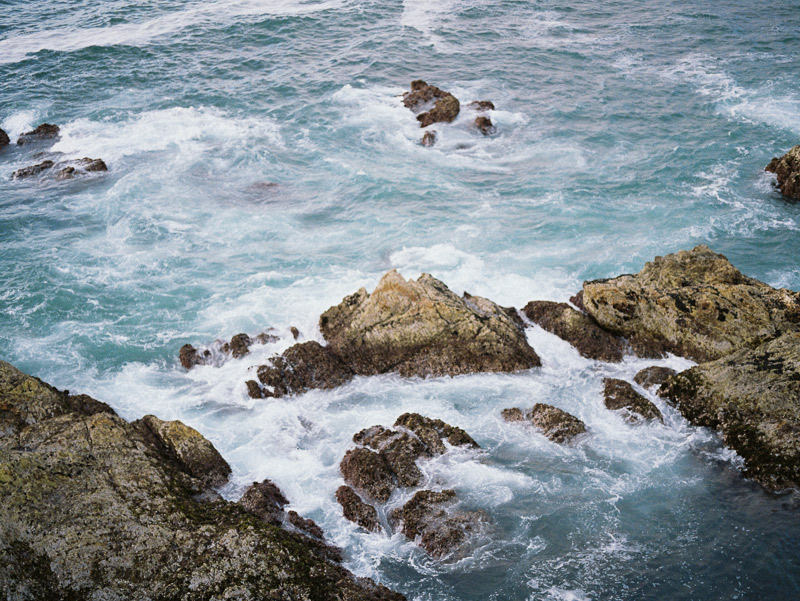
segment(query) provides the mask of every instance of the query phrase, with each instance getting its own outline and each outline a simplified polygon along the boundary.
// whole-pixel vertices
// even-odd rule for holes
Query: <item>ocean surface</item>
[[[186,422],[208,436],[234,468],[224,496],[235,501],[250,482],[270,478],[279,485],[298,512],[317,521],[357,575],[372,577],[418,601],[563,601],[800,599],[800,501],[796,494],[771,495],[739,475],[740,460],[709,430],[694,427],[650,392],[666,422],[632,427],[602,405],[602,378],[629,378],[645,365],[691,366],[681,358],[606,364],[581,358],[568,344],[534,326],[527,332],[545,366],[523,373],[419,380],[388,376],[357,379],[345,387],[277,400],[250,400],[244,386],[258,364],[292,344],[289,327],[299,327],[302,340],[320,340],[318,314],[364,285],[369,291],[391,267],[411,278],[428,271],[453,288],[519,307],[534,299],[566,301],[587,280],[637,271],[651,258],[706,243],[746,273],[775,286],[800,290],[800,205],[782,199],[764,165],[800,142],[800,7],[794,2],[710,1],[385,0],[48,1],[0,2],[0,124],[13,138],[45,121],[62,126],[58,141],[0,150],[0,357],[56,386],[97,396],[130,420],[149,413]],[[494,526],[465,559],[435,562],[404,537],[367,534],[343,518],[333,494],[342,481],[337,465],[356,431],[374,424],[390,425],[405,411],[416,411],[467,429],[483,450],[448,454],[423,466],[430,487],[455,487],[466,508],[486,510]],[[503,407],[529,407],[538,401],[553,404],[585,420],[591,435],[574,446],[562,446],[500,419]],[[433,125],[440,139],[432,149],[419,145],[423,132],[400,96],[418,77],[456,94],[464,107],[454,123]],[[240,359],[185,371],[177,360],[181,344],[200,346],[244,332],[254,335],[271,327],[283,338]],[[48,158],[75,159],[104,158],[110,171],[61,182],[49,177],[12,180],[12,171]],[[484,137],[474,127],[471,100],[493,100],[496,134]]]

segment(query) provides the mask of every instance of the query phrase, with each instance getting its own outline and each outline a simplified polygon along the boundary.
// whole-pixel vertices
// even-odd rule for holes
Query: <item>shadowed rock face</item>
[[[0,586],[9,599],[113,599],[182,601],[191,599],[232,598],[254,601],[262,599],[321,600],[401,600],[402,596],[353,576],[331,560],[331,554],[319,541],[261,522],[238,505],[224,501],[200,502],[193,497],[205,485],[147,428],[125,422],[106,405],[85,396],[74,396],[57,390],[0,361]],[[159,421],[159,429],[176,423]]]
[[[783,195],[791,198],[800,200],[800,145],[794,147],[782,157],[778,158],[773,158],[765,170],[776,174],[780,190]]]
[[[599,326],[594,319],[574,309],[567,304],[548,301],[531,301],[521,310],[529,319],[547,331],[565,340],[574,346],[582,356],[592,359],[610,362],[620,362],[624,356],[625,342]]]
[[[669,378],[659,390],[659,394],[669,399],[688,420],[694,424],[719,429],[726,444],[742,456],[745,463],[745,474],[769,489],[776,490],[791,487],[800,487],[800,333],[789,333],[753,349],[745,348],[721,359],[699,365]]]
[[[628,338],[634,350],[641,355],[660,356],[670,352],[702,362],[716,359],[743,347],[752,347],[786,332],[800,331],[800,293],[784,289],[775,289],[738,271],[725,257],[711,251],[705,246],[699,246],[690,251],[684,251],[654,259],[638,274],[584,283],[582,302],[587,312],[604,328]]]
[[[635,423],[645,419],[657,419],[663,422],[663,417],[659,409],[650,401],[634,390],[630,383],[615,378],[604,378],[604,398],[605,406],[611,410],[623,410],[626,414],[625,419],[630,423]]]
[[[10,140],[9,137],[5,131],[1,128],[0,129],[0,149],[10,144]]]
[[[405,376],[431,376],[454,375],[478,372],[505,372],[516,371],[540,365],[539,358],[527,343],[523,330],[499,307],[490,301],[477,297],[462,298],[451,292],[443,283],[425,273],[416,281],[406,281],[394,269],[384,276],[371,295],[363,289],[345,298],[341,304],[326,311],[320,318],[320,328],[330,347],[358,374],[369,375],[395,371]]]

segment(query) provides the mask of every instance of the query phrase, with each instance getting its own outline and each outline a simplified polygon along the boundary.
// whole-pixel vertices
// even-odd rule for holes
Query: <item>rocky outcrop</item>
[[[6,132],[1,128],[0,129],[0,149],[10,144],[10,139]]]
[[[776,174],[778,185],[782,194],[793,199],[800,199],[800,145],[794,147],[783,156],[779,158],[773,158],[765,170]]]
[[[219,340],[199,349],[190,344],[183,345],[179,351],[179,359],[182,366],[188,370],[197,365],[220,365],[230,358],[240,358],[247,355],[254,344],[265,344],[277,342],[281,338],[274,334],[275,330],[271,328],[252,337],[245,333],[240,333],[233,336],[230,341]]]
[[[616,334],[626,336],[635,352],[647,356],[662,356],[668,352],[687,357],[699,362],[714,360],[743,347],[752,347],[785,333],[800,330],[800,293],[784,289],[775,289],[738,271],[724,256],[713,252],[705,246],[699,246],[690,251],[683,251],[654,259],[637,274],[584,283],[582,302],[587,312],[604,328]]]
[[[659,390],[659,394],[669,399],[692,424],[719,429],[726,445],[734,449],[745,461],[745,474],[769,489],[776,490],[791,487],[800,487],[800,333],[788,333],[754,348],[744,348],[723,358],[702,364],[671,377]]]
[[[416,113],[421,127],[426,127],[436,122],[452,122],[457,116],[460,110],[460,104],[457,98],[448,92],[444,91],[421,80],[416,80],[411,82],[411,91],[403,94],[403,104]],[[432,102],[433,106],[426,111]]]
[[[604,378],[604,401],[606,408],[615,411],[621,411],[624,415],[626,422],[635,423],[645,420],[656,419],[663,422],[663,417],[659,409],[650,401],[634,390],[631,384],[623,380],[611,378]]]
[[[359,447],[347,451],[340,464],[340,469],[345,481],[357,491],[372,500],[382,503],[387,502],[396,486],[394,473],[382,455],[368,448]]]
[[[357,524],[368,531],[373,532],[379,532],[381,528],[376,509],[371,505],[363,501],[357,493],[350,486],[342,485],[336,490],[336,499],[343,508],[343,514],[346,519]]]
[[[475,127],[484,135],[487,136],[495,133],[496,129],[489,117],[483,115],[476,117],[474,123]]]
[[[246,600],[277,598],[291,600],[400,600],[404,597],[366,580],[357,579],[335,562],[326,546],[301,534],[271,525],[253,517],[243,506],[221,500],[200,501],[197,493],[206,486],[185,456],[183,461],[152,433],[151,427],[124,422],[106,405],[85,396],[61,392],[0,361],[0,566],[0,586],[8,599],[129,599],[134,601],[236,598]],[[159,422],[157,430],[175,422]]]
[[[40,163],[19,169],[13,172],[12,177],[14,179],[22,179],[32,177],[40,174],[54,166],[54,162],[51,160],[45,160]]]
[[[527,342],[523,331],[499,306],[478,296],[458,297],[440,281],[425,273],[416,281],[406,281],[393,269],[383,277],[371,295],[364,288],[345,298],[341,304],[327,310],[320,318],[320,328],[331,349],[345,361],[356,374],[370,375],[395,371],[404,376],[436,376],[483,372],[508,372],[526,369],[540,365],[539,358]]]
[[[660,366],[653,366],[642,369],[634,375],[634,381],[641,386],[645,388],[649,388],[663,384],[667,379],[677,373],[674,369]]]
[[[452,510],[457,501],[455,490],[432,491],[428,490],[420,490],[403,507],[392,512],[391,520],[402,524],[402,532],[408,539],[416,541],[432,557],[442,558],[456,554],[462,549],[471,537],[486,529],[489,521],[485,513],[478,511],[466,512]]]
[[[263,395],[269,397],[280,397],[291,394],[299,394],[312,389],[330,389],[348,382],[355,374],[330,347],[323,346],[313,341],[293,345],[280,356],[270,359],[269,363],[258,368],[258,378],[263,386],[262,391]]]
[[[536,403],[530,411],[525,412],[518,408],[506,408],[501,413],[503,420],[511,422],[521,422],[528,421],[538,430],[553,442],[560,443],[570,442],[576,437],[586,432],[586,426],[580,419],[562,410],[547,404]]]
[[[421,145],[426,147],[430,147],[434,146],[437,140],[437,132],[433,130],[429,130],[431,131],[426,131],[421,140]]]
[[[257,517],[266,523],[280,526],[284,520],[284,506],[289,503],[278,487],[271,481],[267,479],[259,483],[255,482],[248,488],[237,503],[249,513]]]
[[[57,138],[61,129],[56,125],[45,123],[38,126],[33,130],[22,134],[17,141],[18,146],[33,142]]]
[[[547,331],[554,334],[572,344],[581,355],[587,358],[609,362],[620,362],[624,356],[625,348],[625,342],[602,328],[596,323],[594,319],[574,309],[567,304],[548,301],[531,301],[521,310],[529,319]]]

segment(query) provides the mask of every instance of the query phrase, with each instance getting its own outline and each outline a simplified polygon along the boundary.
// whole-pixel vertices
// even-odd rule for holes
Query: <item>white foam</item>
[[[28,110],[18,111],[7,116],[2,123],[2,127],[7,133],[12,141],[15,141],[21,134],[34,129],[39,123],[42,113],[41,109],[26,109]]]

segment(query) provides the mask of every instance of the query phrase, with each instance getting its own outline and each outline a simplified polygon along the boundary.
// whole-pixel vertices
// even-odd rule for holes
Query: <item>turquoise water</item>
[[[800,596],[800,528],[796,495],[770,496],[737,475],[738,460],[708,431],[691,427],[663,403],[667,424],[631,428],[602,407],[602,377],[630,377],[647,362],[631,359],[616,367],[581,359],[569,346],[534,327],[529,336],[545,368],[518,375],[483,375],[425,381],[380,377],[286,401],[248,399],[244,385],[254,367],[290,342],[256,348],[249,358],[185,372],[177,362],[177,348],[273,327],[285,334],[296,325],[306,339],[318,339],[317,315],[363,285],[370,290],[391,267],[411,278],[428,271],[454,288],[518,307],[533,299],[566,300],[585,280],[639,270],[651,258],[702,243],[729,257],[744,272],[774,285],[800,290],[800,205],[783,200],[762,167],[800,140],[800,8],[778,2],[612,2],[328,1],[104,2],[33,2],[0,8],[0,124],[13,138],[45,121],[62,125],[56,144],[7,148],[0,153],[0,357],[61,387],[94,394],[131,419],[148,413],[186,421],[210,437],[234,468],[233,483],[223,492],[233,500],[250,481],[270,477],[280,485],[298,511],[317,520],[348,555],[348,566],[417,599],[742,599]],[[366,535],[344,520],[332,496],[341,479],[337,467],[353,433],[375,423],[389,424],[410,409],[465,427],[485,450],[426,466],[432,483],[456,487],[465,504],[488,511],[497,527],[468,560],[433,562],[403,538]],[[497,134],[487,139],[470,126],[476,115],[465,108],[453,124],[434,124],[440,140],[432,149],[418,145],[423,132],[398,97],[418,77],[452,92],[463,102],[491,99]],[[574,448],[557,447],[528,431],[512,430],[498,419],[501,408],[552,402],[586,420],[592,435]],[[12,171],[41,160],[40,151],[64,158],[103,157],[109,173],[71,181],[11,180]],[[681,367],[689,364],[673,357],[661,363]]]

